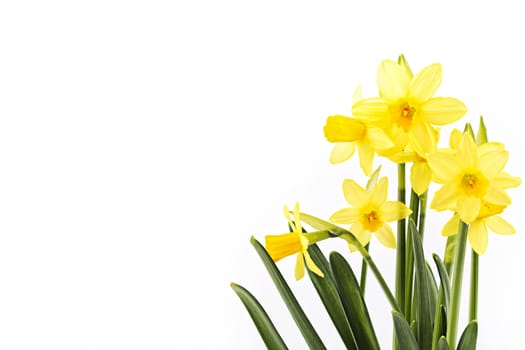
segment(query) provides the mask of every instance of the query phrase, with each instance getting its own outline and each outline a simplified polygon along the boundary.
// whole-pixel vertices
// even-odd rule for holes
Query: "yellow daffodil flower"
[[[387,223],[402,219],[410,215],[411,210],[402,203],[397,201],[387,201],[388,179],[383,176],[369,192],[357,184],[354,180],[346,179],[343,183],[343,191],[346,200],[352,207],[342,209],[333,214],[330,218],[331,221],[338,224],[350,224],[350,230],[362,245],[366,245],[370,241],[372,232],[385,247],[396,248],[396,240],[389,224]]]
[[[295,276],[296,280],[300,280],[304,276],[305,272],[304,266],[306,260],[306,265],[309,270],[321,277],[325,277],[323,273],[315,264],[311,258],[307,250],[308,246],[322,239],[329,237],[328,233],[324,232],[303,233],[300,218],[299,204],[297,202],[293,211],[293,221],[291,217],[287,206],[284,207],[284,214],[287,219],[293,232],[279,235],[267,235],[265,238],[266,249],[274,262],[290,255],[297,254],[295,270]]]
[[[498,206],[506,206],[511,204],[511,199],[505,191],[502,183],[509,182],[513,184],[517,181],[502,171],[508,159],[508,153],[502,144],[491,142],[476,146],[473,139],[468,133],[464,133],[456,143],[454,152],[438,152],[429,156],[428,162],[433,173],[433,180],[444,185],[435,194],[430,207],[439,211],[448,209],[457,211],[462,221],[466,223],[471,223],[479,216],[482,200]]]
[[[394,145],[382,129],[370,125],[360,120],[340,115],[328,117],[324,130],[325,136],[329,142],[335,143],[330,158],[331,164],[339,164],[351,158],[357,147],[360,161],[360,165],[364,173],[369,177],[372,171],[374,155],[376,151],[391,149]],[[358,86],[353,97],[353,101],[357,101],[361,99],[361,91]]]
[[[442,75],[441,65],[437,63],[427,66],[414,76],[410,75],[410,70],[403,65],[386,59],[380,65],[377,75],[377,80],[380,97],[364,99],[354,104],[352,108],[353,115],[358,118],[363,118],[382,128],[394,142],[399,150],[403,149],[410,141],[418,154],[423,154],[428,145],[426,144],[433,134],[433,125],[443,125],[451,123],[459,119],[465,114],[467,109],[463,103],[455,98],[445,97],[433,97],[441,83]]]
[[[488,233],[487,226],[492,232],[503,235],[510,235],[515,233],[514,227],[504,219],[497,214],[501,214],[506,207],[483,202],[481,206],[480,211],[476,219],[468,225],[468,237],[470,244],[475,252],[480,255],[484,254],[487,248],[488,242]],[[442,230],[442,235],[447,236],[451,236],[457,234],[460,221],[460,216],[456,213],[445,225]]]

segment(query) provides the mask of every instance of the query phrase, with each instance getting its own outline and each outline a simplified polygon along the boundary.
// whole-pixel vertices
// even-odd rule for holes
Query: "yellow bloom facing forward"
[[[468,238],[473,250],[480,255],[484,254],[487,248],[488,242],[488,228],[495,233],[503,235],[510,235],[515,233],[514,227],[504,219],[497,214],[501,214],[506,207],[483,202],[478,217],[469,225],[468,232]],[[456,213],[445,225],[442,231],[442,235],[449,236],[457,234],[460,221],[460,216]]]
[[[441,65],[437,63],[427,66],[413,77],[405,66],[389,60],[384,60],[378,69],[377,80],[380,97],[364,99],[353,105],[352,114],[359,118],[364,118],[383,128],[399,149],[402,149],[410,142],[418,153],[422,154],[426,144],[432,136],[433,125],[443,125],[451,123],[462,117],[466,112],[466,107],[462,102],[454,98],[432,97],[440,86],[442,76]]]
[[[279,235],[268,235],[265,237],[266,249],[274,262],[290,255],[297,254],[295,270],[295,276],[296,280],[300,280],[304,275],[304,269],[305,261],[309,270],[321,277],[325,277],[323,273],[315,264],[311,258],[307,250],[308,246],[320,240],[328,237],[328,233],[321,232],[307,233],[303,233],[300,218],[299,204],[297,203],[294,208],[292,221],[287,205],[284,208],[284,213],[293,232]]]
[[[343,182],[343,191],[346,200],[352,207],[342,209],[333,214],[330,218],[332,222],[340,224],[350,224],[350,230],[362,245],[366,245],[370,240],[373,233],[381,243],[387,247],[392,248],[396,248],[396,241],[390,225],[388,223],[402,219],[410,215],[411,210],[400,202],[394,201],[387,201],[388,181],[386,177],[382,177],[369,193],[355,182],[355,181],[348,179]]]
[[[504,150],[502,144],[492,143],[486,143],[477,147],[473,139],[468,133],[463,133],[456,146],[455,153],[449,152],[439,152],[430,156],[428,161],[433,173],[433,180],[444,185],[436,192],[430,207],[439,211],[448,209],[457,211],[462,221],[469,223],[473,222],[478,216],[480,212],[482,201],[488,202],[500,206],[506,206],[511,204],[511,200],[500,183],[499,179],[514,181],[512,177],[508,178],[502,171],[508,159],[508,152]]]

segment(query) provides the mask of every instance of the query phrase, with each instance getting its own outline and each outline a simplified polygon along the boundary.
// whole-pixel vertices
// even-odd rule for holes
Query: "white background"
[[[346,176],[365,182],[355,160],[335,167],[327,163],[331,147],[323,138],[322,128],[328,115],[349,113],[353,88],[362,83],[365,96],[376,96],[375,75],[379,61],[404,53],[415,72],[434,61],[443,63],[443,83],[437,95],[459,97],[470,109],[464,120],[476,124],[480,113],[485,116],[491,139],[505,142],[512,155],[506,170],[523,178],[521,149],[523,144],[524,89],[523,14],[518,2],[462,5],[458,2],[270,1],[3,1],[0,6],[0,348],[10,349],[264,349],[256,329],[229,285],[232,280],[250,289],[266,307],[292,350],[306,347],[248,239],[287,230],[281,208],[299,201],[304,211],[325,218],[345,205],[340,184]],[[515,204],[504,215],[519,231],[512,237],[491,236],[488,250],[481,260],[480,326],[479,349],[516,349],[522,347],[525,282],[522,274],[525,223],[520,209],[524,206],[522,188],[511,191]],[[308,280],[294,282],[292,257],[279,263],[329,349],[343,348]],[[389,349],[391,338],[390,310],[374,279],[369,279],[369,307],[382,344]],[[427,253],[442,252],[443,241],[438,232],[447,214],[430,213],[426,242]],[[394,252],[375,244],[371,250],[392,285]],[[342,241],[321,244],[326,253],[337,248],[359,267],[358,255],[349,256]],[[394,174],[393,166],[383,161],[384,174]]]

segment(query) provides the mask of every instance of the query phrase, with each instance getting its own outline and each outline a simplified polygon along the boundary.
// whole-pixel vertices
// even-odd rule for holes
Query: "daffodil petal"
[[[487,248],[488,242],[488,233],[485,224],[482,220],[477,220],[469,225],[468,233],[468,237],[470,244],[475,252],[480,255],[484,254]]]
[[[294,232],[301,234],[302,234],[302,226],[300,218],[300,209],[299,204],[300,203],[296,202],[293,212],[294,217],[294,221],[295,227]]]
[[[319,269],[319,267],[315,265],[314,261],[312,260],[310,254],[307,252],[309,251],[305,251],[303,252],[306,263],[306,265],[310,271],[314,272],[316,274],[320,277],[324,277],[324,276],[323,272]]]
[[[490,185],[487,190],[487,192],[484,197],[483,199],[488,202],[498,205],[506,206],[511,204],[512,202],[511,198],[510,197],[503,189]]]
[[[458,176],[461,171],[461,167],[455,156],[447,154],[440,152],[428,156],[427,162],[433,174],[433,180],[438,183],[448,183]]]
[[[519,186],[522,182],[520,178],[516,177],[513,176],[505,172],[500,172],[493,180],[492,178],[491,184],[496,187],[503,189],[512,188]]]
[[[508,151],[493,151],[495,152],[485,153],[478,158],[478,167],[485,176],[489,179],[491,179],[497,176],[505,166],[507,162],[509,155]]]
[[[350,232],[357,238],[360,243],[364,246],[370,242],[371,236],[371,232],[367,230],[366,231],[361,223],[354,223],[350,228]]]
[[[405,218],[410,215],[412,211],[408,207],[402,203],[397,201],[387,201],[382,204],[379,209],[381,218],[384,222],[391,222],[399,220]]]
[[[350,224],[356,222],[360,219],[360,215],[359,210],[358,208],[344,208],[334,213],[329,219],[331,222],[341,224]]]
[[[304,266],[304,260],[303,255],[304,254],[301,253],[297,254],[295,269],[295,277],[297,281],[298,281],[303,278],[305,273]]]
[[[449,139],[449,147],[452,149],[456,150],[459,148],[459,144],[462,136],[462,132],[461,131],[457,129],[453,129],[451,132]]]
[[[366,176],[370,176],[372,172],[374,155],[374,151],[367,142],[358,142],[357,147],[359,156],[360,164],[361,169],[362,169]]]
[[[377,80],[380,96],[387,100],[396,101],[407,96],[410,78],[406,71],[401,66],[395,62],[390,60],[385,60],[380,65],[377,74]]]
[[[442,229],[441,234],[444,236],[452,236],[457,234],[459,230],[460,219],[459,215],[455,214],[444,226]]]
[[[478,146],[478,156],[480,157],[487,153],[489,153],[498,151],[502,151],[506,150],[504,144],[497,142],[488,142]]]
[[[386,247],[391,248],[395,248],[396,246],[396,240],[391,228],[388,224],[386,224],[378,230],[375,234],[376,237],[380,242],[382,244]]]
[[[387,157],[391,160],[396,163],[405,163],[414,162],[418,160],[418,157],[416,152],[412,150],[406,150],[408,151],[403,151],[395,153]]]
[[[462,221],[466,223],[472,223],[477,217],[479,213],[481,206],[481,201],[479,198],[472,196],[464,196],[459,198],[457,211]]]
[[[387,177],[383,177],[378,180],[377,184],[373,187],[370,196],[370,202],[374,204],[379,206],[386,201],[388,189],[388,179]]]
[[[453,210],[456,206],[458,197],[458,193],[456,187],[450,184],[442,185],[442,188],[438,190],[435,194],[430,206],[433,210],[442,211],[448,209]]]
[[[477,151],[477,147],[472,137],[468,133],[464,133],[461,138],[457,155],[460,164],[462,164],[463,168],[473,168],[477,166],[477,158],[478,160]]]
[[[467,111],[466,106],[460,101],[454,98],[437,97],[435,98],[431,98],[421,105],[419,115],[425,121],[435,125],[444,125],[449,124],[463,117]]]
[[[410,180],[411,180],[412,189],[419,195],[423,194],[428,188],[430,184],[432,177],[432,173],[427,163],[428,162],[415,162],[411,168]]]
[[[374,127],[368,127],[366,133],[366,142],[368,142],[373,149],[385,150],[394,147],[394,143],[392,141],[385,133],[382,129]]]
[[[361,117],[366,119],[370,121],[377,121],[383,119],[388,112],[388,104],[384,99],[380,98],[367,98],[359,101],[352,106],[352,115],[357,118]]]
[[[363,188],[357,184],[354,180],[350,179],[345,179],[343,182],[343,191],[346,201],[351,205],[355,207],[360,207],[363,203],[368,201],[369,197],[368,192]]]
[[[442,74],[441,64],[436,63],[426,67],[416,74],[412,80],[409,89],[409,93],[410,97],[419,102],[423,102],[431,98],[435,93],[441,84]]]
[[[333,148],[330,157],[330,163],[334,164],[338,164],[343,162],[347,160],[352,157],[355,152],[356,148],[356,142],[343,142],[341,143],[336,143]]]
[[[490,230],[495,233],[503,235],[511,235],[516,233],[515,228],[507,221],[498,215],[494,215],[485,219],[485,221]]]
[[[423,122],[421,123],[415,123],[412,128],[410,132],[410,139],[412,142],[415,151],[423,157],[426,157],[427,154],[435,150],[437,142],[436,134],[437,134],[430,124]]]

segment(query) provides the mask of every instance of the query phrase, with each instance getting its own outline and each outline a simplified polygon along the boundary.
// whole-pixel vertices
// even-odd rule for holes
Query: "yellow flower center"
[[[376,211],[372,210],[367,213],[365,213],[364,217],[364,221],[363,225],[366,230],[373,232],[377,231],[379,228],[383,226],[383,222],[380,219],[379,215]]]
[[[484,196],[487,190],[489,182],[480,172],[469,172],[464,174],[461,180],[461,184],[460,186],[463,191],[466,195],[470,195],[475,196],[480,198]]]
[[[366,130],[364,123],[358,120],[352,118],[341,116],[332,116],[327,118],[327,121],[324,130],[325,136],[329,142],[352,142],[360,140],[364,137]]]
[[[391,107],[391,114],[393,118],[394,123],[396,124],[406,132],[407,132],[411,129],[413,118],[416,112],[416,108],[407,102],[404,102]]]

